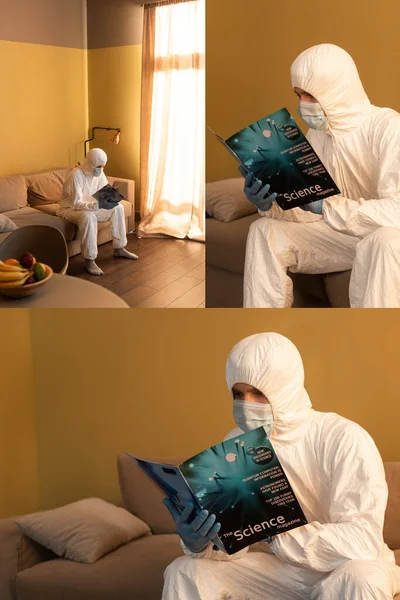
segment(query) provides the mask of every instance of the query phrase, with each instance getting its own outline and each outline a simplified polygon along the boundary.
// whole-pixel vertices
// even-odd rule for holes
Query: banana
[[[15,265],[8,265],[6,264],[2,261],[0,261],[0,272],[27,272],[27,269],[25,269],[21,266]]]
[[[21,287],[29,277],[31,273],[29,273],[25,275],[23,279],[11,281],[0,281],[0,289],[9,289],[17,287]]]
[[[24,279],[28,274],[29,276],[29,272],[4,272],[0,271],[0,282],[4,282],[17,281]]]

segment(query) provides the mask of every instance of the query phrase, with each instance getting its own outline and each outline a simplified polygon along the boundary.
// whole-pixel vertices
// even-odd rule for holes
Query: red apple
[[[36,262],[36,261],[35,257],[31,254],[30,253],[26,253],[21,256],[21,257],[19,261],[21,265],[22,266],[27,269],[31,269]]]
[[[35,278],[32,276],[30,277],[25,281],[24,285],[29,285],[35,283]]]

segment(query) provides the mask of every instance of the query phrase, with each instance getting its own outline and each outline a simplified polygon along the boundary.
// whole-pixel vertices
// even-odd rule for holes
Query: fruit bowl
[[[23,286],[6,289],[0,289],[0,294],[7,297],[14,298],[20,298],[29,296],[33,294],[41,287],[47,283],[51,278],[53,274],[53,271],[51,267],[47,265],[42,265],[45,269],[46,273],[46,277],[40,281],[34,283],[22,285]]]

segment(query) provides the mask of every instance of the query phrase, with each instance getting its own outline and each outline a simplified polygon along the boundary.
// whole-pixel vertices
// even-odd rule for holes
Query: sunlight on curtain
[[[205,218],[204,194],[205,158],[205,0],[186,0],[177,2],[159,4],[145,8],[143,73],[142,114],[142,130],[141,181],[142,193],[140,235],[163,234],[178,237],[204,240]]]

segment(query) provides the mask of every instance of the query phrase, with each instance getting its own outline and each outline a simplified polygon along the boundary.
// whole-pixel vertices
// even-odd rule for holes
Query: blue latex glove
[[[269,544],[272,542],[272,538],[271,536],[267,536],[267,538],[263,539],[262,542]]]
[[[323,204],[324,200],[322,199],[321,199],[299,207],[304,211],[313,212],[311,213],[322,215],[323,208]]]
[[[269,184],[262,186],[262,182],[258,179],[250,172],[248,172],[242,165],[238,167],[242,176],[245,177],[245,183],[244,192],[248,200],[254,204],[259,210],[266,212],[270,210],[274,201],[277,197],[277,193],[269,194],[270,186]]]
[[[190,503],[186,505],[182,513],[179,512],[173,503],[168,497],[162,501],[169,511],[176,525],[177,532],[188,549],[194,553],[199,553],[204,551],[212,540],[216,537],[221,527],[220,523],[216,523],[216,516],[204,510],[195,515],[194,510],[194,505]]]

